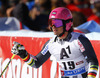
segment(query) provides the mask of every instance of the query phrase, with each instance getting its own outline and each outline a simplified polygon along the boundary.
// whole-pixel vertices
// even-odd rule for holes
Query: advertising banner
[[[26,50],[27,50],[27,52],[33,55],[37,55],[41,50],[45,42],[49,40],[52,36],[54,36],[51,32],[49,33],[38,32],[28,31],[23,31],[19,30],[21,31],[0,31],[0,73],[1,73],[9,61],[13,54],[11,53],[11,49],[13,45],[13,41],[19,42],[20,44],[24,45]],[[55,58],[51,56],[41,67],[37,69],[35,68],[33,68],[29,66],[25,63],[24,63],[20,57],[16,55],[13,59],[9,65],[7,69],[4,73],[1,78],[58,78],[60,77],[58,63],[56,63]],[[97,57],[100,62],[100,50],[99,52],[100,46],[100,40],[91,40],[91,42],[93,46],[97,56]]]

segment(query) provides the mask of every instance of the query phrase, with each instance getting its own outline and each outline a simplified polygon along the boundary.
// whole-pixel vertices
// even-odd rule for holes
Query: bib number
[[[68,47],[64,48],[61,49],[60,58],[60,59],[69,58],[71,58],[68,56],[72,53],[71,52],[69,45]],[[62,63],[64,66],[65,70],[67,70],[69,68],[70,69],[74,69],[75,67],[74,61],[68,61],[70,62],[65,63],[67,62],[62,62]],[[67,65],[68,67],[67,69]],[[65,49],[66,49],[66,50],[65,51]]]
[[[63,66],[64,64],[64,69],[67,70],[69,68],[70,69],[74,69],[75,67],[74,61],[68,61],[70,62],[65,63],[67,62],[62,62]],[[68,68],[67,67],[68,65]]]

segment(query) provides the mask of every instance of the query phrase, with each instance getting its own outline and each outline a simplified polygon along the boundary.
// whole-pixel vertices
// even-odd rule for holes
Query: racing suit
[[[28,53],[28,55],[24,58],[22,58],[27,64],[35,68],[36,68],[40,67],[52,54],[54,56],[59,64],[60,69],[61,73],[61,78],[87,78],[85,77],[89,76],[89,78],[95,78],[98,70],[98,61],[96,55],[90,42],[84,35],[79,33],[74,32],[70,32],[72,33],[69,33],[67,37],[64,39],[59,39],[57,36],[52,38],[48,41],[45,44],[42,50],[35,56],[32,55]]]

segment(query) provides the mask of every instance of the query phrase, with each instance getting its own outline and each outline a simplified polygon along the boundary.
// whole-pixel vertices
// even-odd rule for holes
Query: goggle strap
[[[61,20],[65,23],[69,23],[70,21],[73,22],[73,19],[69,19],[67,20]]]

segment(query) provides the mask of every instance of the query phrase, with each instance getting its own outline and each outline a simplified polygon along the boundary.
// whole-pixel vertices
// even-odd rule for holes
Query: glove
[[[26,51],[24,46],[19,43],[14,41],[13,43],[14,45],[11,51],[13,54],[18,55],[22,58],[24,58],[28,55],[27,51]]]

